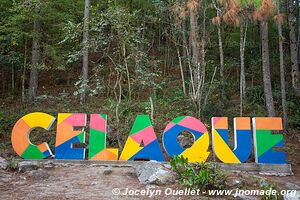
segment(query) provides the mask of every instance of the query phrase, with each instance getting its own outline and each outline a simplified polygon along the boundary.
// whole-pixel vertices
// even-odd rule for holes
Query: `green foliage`
[[[16,122],[19,119],[23,116],[24,112],[25,111],[19,112],[11,113],[6,110],[2,107],[0,107],[0,137],[4,138],[5,139],[10,137],[11,131],[13,127],[13,126]]]
[[[294,102],[290,100],[291,101],[287,101],[287,106],[289,110],[290,111],[288,115],[289,115],[289,118],[288,119],[290,127],[295,130],[299,130],[300,128],[299,120],[300,112],[300,103]]]
[[[217,168],[217,166],[213,163],[188,163],[188,159],[183,157],[175,156],[172,161],[170,161],[171,166],[173,171],[177,174],[180,182],[183,186],[195,189],[199,189],[202,191],[206,191],[212,189],[223,189],[226,184],[227,178],[227,177],[224,172]]]
[[[7,164],[6,169],[10,171],[17,171],[19,167],[19,164],[17,160],[16,161],[13,157],[10,157],[6,158],[6,160]]]
[[[240,7],[243,8],[248,8],[252,6],[256,8],[256,9],[260,8],[261,4],[261,0],[238,0],[237,2]]]
[[[248,101],[250,105],[254,105],[258,104],[263,105],[265,103],[264,90],[262,85],[256,85],[258,86],[254,86],[250,88],[248,88],[248,91],[247,91],[249,95],[248,100]]]
[[[167,122],[178,116],[196,116],[193,103],[189,97],[191,93],[191,82],[188,65],[191,55],[184,55],[183,46],[183,35],[185,37],[189,53],[190,17],[187,8],[183,16],[177,16],[174,10],[177,6],[186,6],[186,0],[132,0],[128,1],[118,0],[91,1],[90,19],[89,64],[89,80],[82,85],[81,70],[84,1],[78,1],[62,0],[58,1],[48,0],[16,0],[12,1],[0,0],[0,78],[1,102],[7,102],[0,107],[0,136],[8,141],[14,123],[24,114],[34,111],[51,112],[54,116],[58,112],[94,112],[109,113],[113,127],[119,127],[118,131],[125,136],[130,129],[135,116],[142,113],[151,113],[149,97],[152,96],[154,107],[154,123],[158,130],[163,129]],[[221,81],[219,73],[219,60],[218,37],[216,26],[211,23],[211,19],[216,16],[216,11],[210,1],[200,1],[198,16],[199,27],[198,36],[202,37],[202,31],[206,30],[205,37],[205,74],[201,91],[201,120],[209,124],[210,117],[219,115],[231,117],[239,116],[240,32],[240,27],[227,26],[222,20],[221,26],[225,61],[224,77],[225,103],[220,95]],[[258,24],[249,20],[245,53],[246,81],[247,91],[243,116],[266,116],[263,84],[261,50]],[[25,66],[25,94],[29,79],[29,73],[32,51],[32,38],[38,35],[41,39],[41,64],[36,66],[39,70],[39,97],[32,107],[21,104],[21,86],[23,79],[23,70]],[[269,45],[273,93],[277,114],[281,116],[281,101],[278,46],[276,41],[278,40],[276,24],[270,18],[269,25]],[[300,109],[299,100],[295,98],[290,76],[290,56],[288,42],[284,42],[286,74],[288,121],[290,130],[300,130],[299,123]],[[121,103],[119,107],[120,123],[116,124],[114,114],[117,103],[114,94],[114,90],[117,74],[122,76],[121,87],[122,85]],[[238,0],[238,5],[246,11],[261,7],[261,0]],[[177,48],[182,59],[187,95],[182,94],[181,75],[178,61]],[[77,102],[78,98],[83,91],[83,85],[87,91],[91,100],[84,105],[79,106]],[[38,34],[33,31],[34,19],[39,19],[41,23],[41,30]],[[283,36],[288,39],[288,29],[286,19],[283,28]],[[208,89],[211,88],[206,104],[202,103],[205,99]],[[210,83],[216,66],[217,68],[215,79]],[[11,81],[15,80],[15,87],[12,92]],[[129,80],[131,84],[131,98],[129,98]],[[220,8],[224,15],[224,6]],[[208,4],[205,10],[203,3]],[[66,97],[60,93],[67,93]],[[28,63],[24,63],[26,57]],[[204,19],[204,9],[206,15]]]
[[[272,184],[268,184],[268,185],[263,186],[261,189],[265,191],[275,190],[277,191],[275,195],[271,194],[273,193],[266,195],[268,194],[266,194],[263,196],[261,196],[261,199],[264,200],[283,200],[283,197],[279,194],[279,190],[280,191],[278,187]],[[268,192],[264,192],[266,193]]]
[[[64,30],[62,28],[64,23],[67,19],[72,20],[72,18],[78,14],[77,6],[83,4],[80,2],[74,2],[63,0],[58,2],[56,1],[25,0],[27,1],[16,0],[11,2],[9,5],[3,4],[1,0],[1,6],[6,5],[7,10],[3,16],[5,16],[5,20],[1,20],[0,27],[0,56],[7,56],[11,59],[10,63],[14,63],[19,68],[23,67],[24,53],[25,44],[29,44],[33,37],[38,35],[42,39],[41,44],[41,60],[43,61],[41,65],[36,67],[42,70],[57,69],[61,70],[66,68],[63,55],[67,48],[66,46],[58,45]],[[38,19],[41,23],[41,32],[37,33],[33,31],[33,20]],[[0,59],[0,63],[4,62]],[[18,60],[18,62],[12,61],[14,60]]]

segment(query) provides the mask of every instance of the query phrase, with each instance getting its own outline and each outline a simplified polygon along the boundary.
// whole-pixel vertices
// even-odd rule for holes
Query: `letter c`
[[[17,122],[13,127],[11,140],[12,142],[12,146],[16,153],[21,157],[27,159],[41,159],[46,158],[53,155],[47,143],[45,142],[37,146],[31,143],[29,137],[31,131],[36,128],[42,128],[46,130],[49,130],[56,118],[48,114],[39,112],[35,112],[35,113],[28,114],[24,116],[20,119]]]

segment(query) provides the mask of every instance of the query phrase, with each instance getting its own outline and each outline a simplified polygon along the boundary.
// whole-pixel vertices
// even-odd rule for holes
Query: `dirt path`
[[[81,200],[89,199],[87,200],[126,199],[166,199],[170,200],[174,199],[192,199],[187,197],[169,196],[160,195],[155,197],[149,198],[145,196],[112,195],[112,190],[117,187],[123,193],[125,192],[125,188],[134,189],[145,190],[149,187],[153,189],[163,190],[167,187],[151,186],[147,186],[140,184],[135,174],[135,169],[131,167],[118,167],[80,166],[69,166],[67,167],[58,167],[48,170],[42,170],[44,174],[38,176],[45,176],[49,175],[49,177],[32,177],[31,172],[17,173],[12,173],[1,170],[0,173],[0,192],[2,200],[22,199],[27,200],[51,200],[49,199],[64,200],[68,199]],[[176,189],[176,185],[170,185],[169,187]]]

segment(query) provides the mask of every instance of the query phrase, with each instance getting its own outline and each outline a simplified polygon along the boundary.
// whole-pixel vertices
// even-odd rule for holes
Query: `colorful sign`
[[[252,152],[252,143],[253,141],[255,159],[256,163],[282,164],[286,164],[286,153],[277,151],[273,148],[280,147],[284,145],[283,135],[279,133],[272,133],[272,131],[282,131],[282,118],[262,117],[252,119],[252,131],[251,128],[251,119],[247,117],[240,117],[234,118],[234,146],[231,148],[229,142],[228,117],[212,117],[212,145],[214,153],[219,160],[225,163],[243,163],[248,161]],[[58,113],[55,149],[55,155],[52,154],[51,150],[46,142],[41,144],[36,145],[31,143],[29,137],[31,131],[35,128],[42,128],[48,131],[56,119],[52,116],[45,113],[38,112],[29,114],[18,120],[12,131],[12,145],[16,153],[21,157],[25,159],[43,159],[52,156],[56,159],[60,160],[85,160],[87,147],[77,147],[76,145],[85,143],[87,120],[87,114],[69,113]],[[118,148],[106,148],[107,122],[107,115],[103,114],[90,114],[89,125],[88,160],[137,160],[142,159],[164,161],[164,155],[158,139],[156,135],[150,119],[148,115],[138,115],[133,125],[122,151],[119,156]],[[182,156],[186,158],[191,162],[205,162],[209,155],[210,136],[206,127],[203,123],[194,117],[186,116],[181,116],[171,121],[166,127],[162,136],[162,144],[165,151],[172,159],[175,156]],[[185,148],[180,145],[178,141],[178,136],[184,131],[188,131],[193,135],[194,141],[193,145],[189,148]]]

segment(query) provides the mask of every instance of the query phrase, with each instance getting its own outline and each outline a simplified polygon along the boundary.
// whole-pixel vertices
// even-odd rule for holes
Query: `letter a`
[[[129,136],[126,142],[120,157],[120,160],[125,160],[146,159],[160,161],[164,161],[164,157],[159,145],[158,141],[149,117],[148,115],[138,115],[134,123]],[[143,142],[144,146],[140,146]]]

